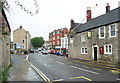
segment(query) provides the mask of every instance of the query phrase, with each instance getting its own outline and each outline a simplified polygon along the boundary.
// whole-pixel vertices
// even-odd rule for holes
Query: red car
[[[68,57],[68,53],[63,53],[63,55]]]
[[[57,52],[54,50],[50,50],[51,55],[52,54],[55,54]]]

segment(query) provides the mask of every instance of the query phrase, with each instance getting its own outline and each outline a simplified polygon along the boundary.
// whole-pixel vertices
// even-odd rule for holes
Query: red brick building
[[[66,36],[64,35],[68,33],[68,29],[67,28],[63,28],[61,29],[55,30],[49,33],[49,47],[51,48],[60,50],[61,44],[61,37],[62,37]]]

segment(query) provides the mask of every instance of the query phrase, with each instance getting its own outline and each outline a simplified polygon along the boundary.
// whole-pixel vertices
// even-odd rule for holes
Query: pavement
[[[120,70],[120,66],[119,68],[120,65],[119,64],[115,62],[105,61],[100,60],[96,61],[92,60],[80,59],[69,58],[69,60],[71,60],[76,62],[90,65],[95,65],[103,67],[101,66],[105,67],[104,66],[109,69],[109,68],[112,69],[116,69]]]
[[[28,61],[25,61],[26,56],[24,55],[11,55],[12,68],[10,69],[10,73],[8,79],[8,81],[43,81],[36,72],[37,71],[34,71],[31,67],[29,63],[26,62]]]

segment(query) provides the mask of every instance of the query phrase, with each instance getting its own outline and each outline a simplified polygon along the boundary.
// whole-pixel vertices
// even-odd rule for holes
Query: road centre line
[[[78,67],[72,66],[70,66],[70,67],[78,69]]]
[[[58,61],[57,61],[55,61],[61,64],[66,64]]]
[[[92,71],[81,68],[79,68],[75,66],[70,66],[70,67],[78,69],[84,71],[96,74],[99,74],[96,72]]]
[[[54,60],[50,58],[49,58],[48,59],[52,61]]]
[[[95,74],[99,74],[96,72],[92,71],[81,68],[77,68],[80,70],[81,70]]]

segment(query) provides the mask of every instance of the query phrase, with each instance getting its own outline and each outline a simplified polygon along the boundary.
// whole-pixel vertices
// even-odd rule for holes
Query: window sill
[[[105,37],[99,37],[99,39],[105,39]]]
[[[106,53],[104,54],[109,54],[109,55],[113,53]]]
[[[111,36],[108,38],[115,38],[117,36]]]
[[[86,53],[80,53],[83,54],[88,54]]]

